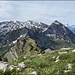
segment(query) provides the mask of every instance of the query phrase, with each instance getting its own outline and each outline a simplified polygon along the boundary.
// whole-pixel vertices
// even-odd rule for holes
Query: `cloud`
[[[11,4],[7,1],[3,1],[5,2],[0,1],[0,20],[2,20],[6,18],[10,18],[11,15],[9,14],[12,13],[13,6],[12,8]]]
[[[41,21],[46,22],[44,23],[49,23],[49,24],[53,21],[57,19],[58,20],[65,23],[71,23],[69,24],[74,23],[75,15],[74,17],[75,9],[75,2],[71,1],[73,2],[69,1],[71,2],[67,1],[0,1],[0,21],[9,20],[15,20],[26,21],[30,19],[30,20]]]

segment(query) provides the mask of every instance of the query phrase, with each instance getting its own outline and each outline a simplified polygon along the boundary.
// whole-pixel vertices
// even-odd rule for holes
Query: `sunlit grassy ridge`
[[[67,50],[58,50],[50,52],[47,52],[43,54],[36,54],[30,55],[30,52],[28,56],[28,54],[26,55],[22,55],[18,58],[16,62],[9,63],[11,64],[18,65],[18,63],[23,62],[24,62],[27,67],[23,69],[20,73],[22,73],[19,75],[29,75],[29,73],[33,72],[31,71],[36,71],[38,75],[75,75],[75,53],[71,51],[74,49],[71,49]],[[68,70],[67,64],[71,64],[71,67],[73,68],[69,69]],[[56,59],[59,55],[59,60],[60,61],[56,62]],[[69,72],[64,72],[66,69],[66,71],[69,70]],[[65,53],[59,54],[62,52],[67,52]],[[26,56],[26,59],[22,58],[25,56]]]

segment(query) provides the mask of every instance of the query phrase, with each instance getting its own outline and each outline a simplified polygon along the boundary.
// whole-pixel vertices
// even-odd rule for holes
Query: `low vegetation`
[[[36,71],[37,74],[37,75],[70,75],[75,75],[75,52],[71,52],[74,50],[72,49],[68,49],[70,50],[62,50],[50,51],[43,54],[36,54],[38,53],[30,55],[30,53],[29,53],[26,55],[24,55],[24,54],[19,57],[14,63],[14,61],[8,64],[12,65],[12,64],[16,66],[19,66],[17,65],[21,62],[24,62],[25,66],[26,67],[20,69],[22,70],[20,71],[13,70],[15,71],[6,70],[5,72],[1,71],[0,70],[0,75],[32,75],[32,74],[30,74],[34,71]],[[58,60],[57,62],[55,61]],[[36,74],[33,74],[34,75],[36,75]],[[60,55],[59,53],[60,51]]]

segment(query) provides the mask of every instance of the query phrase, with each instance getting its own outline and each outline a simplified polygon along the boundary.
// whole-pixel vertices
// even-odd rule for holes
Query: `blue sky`
[[[40,21],[45,23],[50,24],[54,21],[57,20],[63,23],[63,24],[67,24],[67,22],[70,26],[71,25],[75,24],[75,1],[0,1],[0,21],[8,21],[12,20],[14,21],[18,20],[23,21],[31,20],[36,21]]]

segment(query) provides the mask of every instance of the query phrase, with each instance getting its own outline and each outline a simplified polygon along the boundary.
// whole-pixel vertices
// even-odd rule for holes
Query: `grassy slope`
[[[62,55],[58,54],[58,52],[59,50],[54,51],[56,52],[50,53],[50,52],[42,54],[36,54],[30,55],[30,53],[26,55],[21,55],[16,62],[9,63],[12,64],[17,65],[18,63],[23,62],[26,64],[27,68],[23,69],[22,72],[19,73],[22,75],[29,75],[29,73],[33,71],[37,71],[38,75],[75,75],[75,54],[74,52],[73,54],[71,49],[69,50],[67,50],[67,54],[60,54]],[[66,67],[67,64],[68,63],[72,64],[72,68],[70,72],[64,73],[64,70],[67,70],[67,65]],[[57,57],[58,55],[60,60],[57,62],[54,61],[56,60],[52,58],[53,56]],[[26,56],[27,58],[28,59],[23,59],[23,56]],[[63,52],[65,50],[60,50],[60,52]]]

